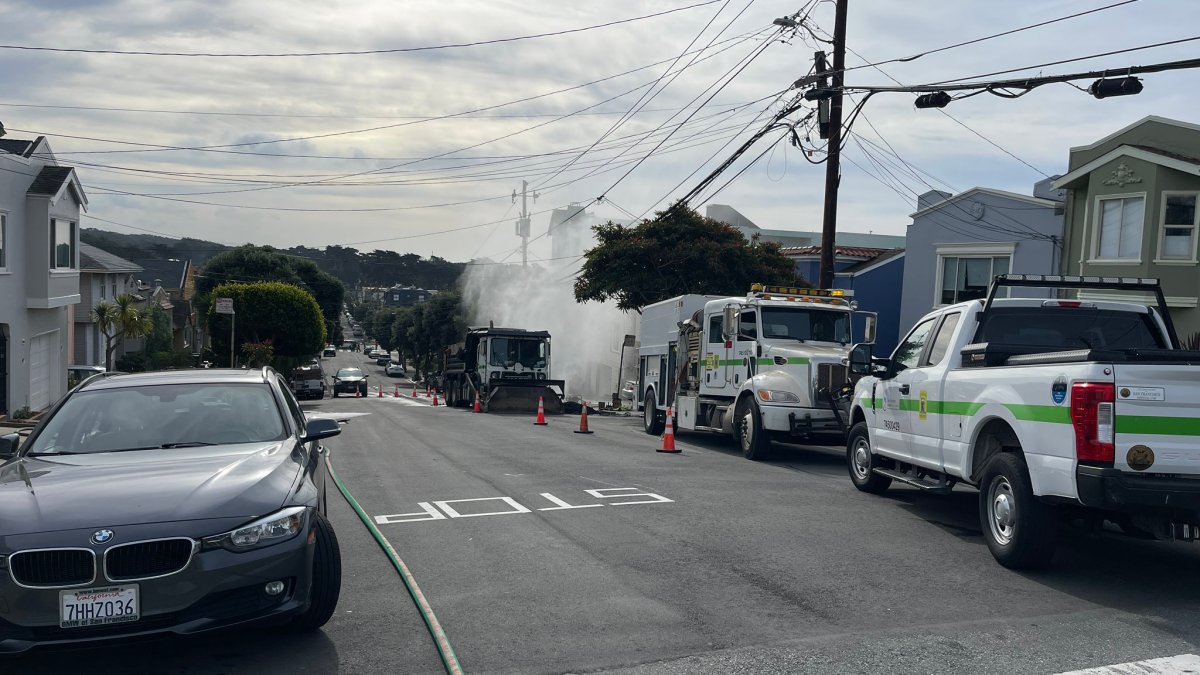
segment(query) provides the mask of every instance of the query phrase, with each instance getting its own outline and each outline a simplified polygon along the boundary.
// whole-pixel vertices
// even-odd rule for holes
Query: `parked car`
[[[327,345],[324,349],[322,355],[323,358],[328,357],[336,357],[337,353],[336,348],[331,345]]]
[[[390,377],[402,377],[406,375],[406,370],[403,365],[396,363],[388,363],[385,368],[385,374]]]
[[[266,367],[260,370],[207,369],[118,375],[90,380],[66,395],[22,444],[1,444],[0,483],[20,485],[22,489],[0,489],[0,557],[7,567],[0,590],[4,619],[0,624],[0,653],[20,652],[42,645],[64,645],[157,634],[188,634],[256,623],[282,623],[299,632],[320,628],[333,613],[340,594],[341,562],[337,538],[326,516],[326,471],[319,441],[341,432],[335,420],[304,418],[282,377]]]
[[[68,383],[68,389],[72,389],[79,384],[88,378],[98,374],[106,372],[105,366],[83,365],[67,365]]]
[[[380,366],[386,366],[391,363],[391,358],[390,354],[379,354],[376,358],[376,364]]]
[[[333,397],[335,398],[344,393],[350,395],[354,395],[356,391],[362,396],[366,396],[368,390],[366,380],[368,376],[360,369],[356,368],[344,368],[337,371],[333,378]]]

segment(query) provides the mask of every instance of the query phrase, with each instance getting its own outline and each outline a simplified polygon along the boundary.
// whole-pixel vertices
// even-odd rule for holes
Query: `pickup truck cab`
[[[936,493],[947,493],[959,482],[978,488],[980,525],[990,550],[1002,566],[1024,568],[1045,565],[1053,557],[1057,526],[1064,515],[1083,516],[1095,525],[1107,520],[1133,535],[1192,540],[1200,536],[1200,352],[1181,350],[1157,280],[1000,275],[986,298],[939,308],[919,320],[889,358],[871,358],[869,345],[857,345],[850,356],[850,372],[860,375],[851,400],[847,456],[849,475],[858,490],[881,494],[894,480]],[[1088,292],[1119,290],[1153,294],[1159,305],[1103,301],[1023,298],[996,299],[998,289],[1006,287],[1068,288]]]

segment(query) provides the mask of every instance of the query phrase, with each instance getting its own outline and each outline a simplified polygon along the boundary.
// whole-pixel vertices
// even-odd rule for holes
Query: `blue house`
[[[875,353],[890,353],[899,341],[900,305],[904,272],[905,249],[890,249],[844,246],[836,246],[834,258],[834,288],[853,291],[860,310],[876,312],[878,317]],[[819,274],[821,247],[817,246],[785,247],[781,252],[795,260],[795,268],[798,275],[811,283],[817,282]],[[862,340],[862,322],[856,322],[854,326],[854,340]]]

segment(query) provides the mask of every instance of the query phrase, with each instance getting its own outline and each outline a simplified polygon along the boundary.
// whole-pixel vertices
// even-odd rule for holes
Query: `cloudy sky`
[[[534,237],[545,232],[551,208],[607,197],[591,209],[602,218],[641,216],[685,193],[778,109],[776,96],[810,69],[816,39],[832,31],[834,4],[823,0],[811,10],[808,30],[780,41],[771,20],[813,6],[809,0],[611,0],[607,2],[420,0],[0,0],[0,45],[73,49],[238,54],[397,50],[485,41],[562,31],[562,35],[474,46],[374,54],[274,57],[153,56],[0,49],[0,118],[12,139],[47,134],[61,163],[77,166],[92,203],[86,226],[129,232],[144,230],[229,243],[387,248],[458,260],[511,258],[517,250],[511,194],[526,179],[541,195],[530,207]],[[1015,100],[984,95],[953,102],[944,112],[914,109],[910,94],[879,94],[867,104],[844,154],[840,229],[902,235],[917,192],[981,185],[1028,193],[1037,179],[1063,172],[1069,147],[1091,142],[1151,113],[1197,123],[1197,70],[1148,75],[1139,96],[1099,100],[1067,85],[1046,86]],[[846,85],[916,85],[1025,67],[1004,77],[1089,71],[1197,57],[1200,40],[1060,65],[1038,65],[1200,35],[1200,3],[1195,0],[1133,0],[1092,14],[899,63],[848,71]],[[849,9],[847,66],[885,61],[1108,5],[1121,0],[853,0]],[[732,205],[764,228],[819,230],[824,168],[807,163],[801,150],[782,142],[710,201]],[[544,235],[530,245],[531,258],[551,256]],[[679,12],[587,30],[580,29],[691,6]],[[745,161],[767,148],[773,133],[746,155]]]

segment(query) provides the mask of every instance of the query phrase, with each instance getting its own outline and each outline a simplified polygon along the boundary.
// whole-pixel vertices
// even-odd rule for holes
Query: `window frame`
[[[49,268],[52,272],[63,273],[78,273],[78,222],[72,219],[51,217],[50,221],[49,252]],[[67,223],[70,242],[70,255],[71,259],[68,266],[58,266],[57,250],[59,243],[57,239],[59,223]]]
[[[8,252],[9,241],[8,232],[8,220],[9,212],[0,210],[0,274],[5,274],[9,273],[8,260],[9,257]]]
[[[906,370],[914,368],[919,368],[924,359],[929,347],[929,339],[937,327],[941,316],[939,315],[917,322],[905,337],[898,342],[889,359],[889,369],[893,374],[897,374]],[[918,329],[928,324],[930,327],[925,341],[916,357],[914,366],[907,366],[897,369],[898,361],[896,355],[909,339],[916,333]]]
[[[1158,220],[1158,244],[1154,263],[1179,264],[1198,264],[1197,248],[1200,231],[1200,191],[1174,190],[1160,192],[1161,196],[1160,212]],[[1167,227],[1177,228],[1190,227],[1182,225],[1167,225],[1165,221],[1168,197],[1173,196],[1192,196],[1196,201],[1191,228],[1191,251],[1189,257],[1164,257],[1164,247]]]
[[[963,312],[955,310],[942,314],[923,355],[919,362],[919,367],[931,367],[940,365],[950,353],[949,344],[948,342],[946,350],[935,362],[933,359],[933,352],[936,347],[938,341],[951,317],[955,317],[953,326],[950,330],[950,338],[961,324]]]
[[[1092,263],[1112,265],[1141,265],[1147,227],[1146,222],[1146,207],[1148,199],[1148,193],[1144,191],[1132,193],[1118,193],[1098,195],[1092,200],[1090,217],[1091,237],[1088,263]],[[1140,199],[1143,203],[1142,229],[1136,258],[1108,258],[1100,257],[1100,243],[1102,235],[1103,217],[1102,202],[1113,200]]]
[[[1009,261],[1007,273],[1013,273],[1016,242],[995,242],[993,243],[967,244],[953,244],[937,245],[936,250],[936,264],[932,303],[933,308],[945,307],[965,301],[959,299],[952,303],[946,303],[942,301],[942,294],[944,282],[945,258],[955,258],[959,259],[978,258],[993,259],[997,257],[1007,257]],[[996,297],[1007,297],[1007,289],[1002,289]]]

